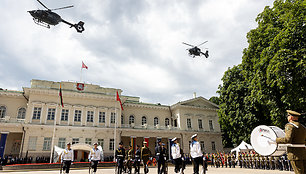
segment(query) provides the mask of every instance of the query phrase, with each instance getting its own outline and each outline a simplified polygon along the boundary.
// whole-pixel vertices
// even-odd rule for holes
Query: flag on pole
[[[64,107],[62,95],[61,84],[60,85],[59,93],[61,104],[61,106]]]
[[[116,91],[117,93],[116,101],[119,101],[120,103],[121,108],[123,111],[123,108],[120,97],[119,96],[118,91]]]
[[[88,68],[84,63],[82,60],[82,68],[88,69]]]

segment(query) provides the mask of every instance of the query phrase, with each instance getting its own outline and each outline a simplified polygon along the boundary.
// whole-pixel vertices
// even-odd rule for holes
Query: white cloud
[[[85,22],[85,31],[81,34],[76,32],[75,29],[61,23],[48,29],[36,25],[27,11],[39,8],[44,9],[35,1],[2,0],[0,8],[4,22],[0,27],[0,76],[1,80],[0,87],[4,88],[21,90],[21,86],[30,86],[30,79],[41,79],[58,81],[67,80],[80,80],[80,68],[82,59],[90,69],[83,72],[83,78],[86,82],[108,87],[122,88],[124,95],[138,95],[145,102],[168,104],[191,98],[193,93],[209,98],[215,94],[224,72],[228,68],[241,62],[242,50],[247,47],[246,35],[249,30],[256,27],[255,18],[263,9],[267,5],[271,5],[273,1],[253,0],[194,0],[190,1],[174,0],[137,1],[133,0],[77,1],[62,1],[42,0],[48,7],[55,8],[73,4],[75,8],[57,11],[65,20],[75,23],[81,20]],[[186,42],[196,45],[206,40],[210,41],[201,47],[205,50],[208,46],[210,53],[210,58],[190,58],[186,50],[187,46],[180,42]]]

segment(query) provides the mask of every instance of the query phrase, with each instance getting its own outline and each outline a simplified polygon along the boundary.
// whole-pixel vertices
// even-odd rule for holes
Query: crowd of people
[[[271,170],[282,170],[291,171],[293,170],[289,159],[288,161],[287,154],[285,154],[281,156],[262,156],[255,152],[256,151],[251,151],[249,152],[244,152],[238,153],[237,157],[235,153],[218,153],[206,154],[208,160],[212,167],[216,167],[217,168],[222,167],[227,168],[227,167],[231,168],[235,168],[236,166],[242,168],[256,169]]]

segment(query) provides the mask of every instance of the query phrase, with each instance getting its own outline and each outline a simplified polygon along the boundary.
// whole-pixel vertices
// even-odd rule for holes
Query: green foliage
[[[227,70],[222,78],[223,84],[219,86],[220,102],[220,108],[219,112],[221,128],[224,133],[224,145],[229,146],[234,143],[238,144],[243,140],[249,142],[250,134],[254,127],[262,124],[267,125],[275,125],[281,127],[286,123],[285,110],[289,109],[304,113],[306,110],[306,60],[306,0],[276,0],[272,8],[266,7],[263,12],[259,14],[256,20],[258,24],[257,28],[250,31],[247,35],[249,46],[243,52],[242,63]]]
[[[220,100],[219,97],[214,96],[210,98],[209,101],[215,104],[219,105],[220,104]]]

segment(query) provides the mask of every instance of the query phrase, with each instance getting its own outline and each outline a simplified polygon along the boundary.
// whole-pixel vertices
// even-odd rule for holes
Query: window
[[[40,119],[41,113],[41,107],[34,107],[33,114],[33,118],[31,119]]]
[[[86,138],[85,140],[85,144],[87,144],[91,145],[92,143],[92,139],[90,138]]]
[[[51,139],[53,138],[49,137],[44,137],[43,150],[46,151],[51,150]]]
[[[75,114],[74,121],[79,122],[81,121],[81,110],[75,110]]]
[[[55,108],[49,108],[48,111],[47,120],[54,120],[55,116]]]
[[[93,122],[93,120],[94,112],[92,111],[88,111],[87,114],[87,122]]]
[[[190,129],[192,128],[191,121],[192,120],[188,118],[187,121],[187,128]]]
[[[216,150],[215,146],[215,142],[211,142],[212,148],[212,150]]]
[[[147,124],[147,120],[145,116],[143,116],[142,119],[142,125],[143,125]]]
[[[79,143],[79,138],[73,138],[72,141],[72,145],[75,144]]]
[[[166,117],[165,122],[165,126],[168,126],[170,122],[168,117],[167,119]]]
[[[116,114],[113,112],[111,112],[111,118],[110,123],[113,123],[114,124],[116,120]]]
[[[101,149],[104,149],[104,139],[98,139],[98,143],[97,141],[98,145],[99,145],[103,148]]]
[[[66,138],[59,138],[58,143],[58,147],[65,149]]]
[[[214,129],[213,125],[213,121],[211,120],[209,120],[209,126],[211,131],[215,130]]]
[[[130,115],[129,120],[129,124],[132,125],[130,124],[135,123],[135,120],[133,115]]]
[[[6,107],[4,106],[0,106],[0,118],[4,118],[6,113]]]
[[[124,122],[124,117],[125,116],[121,115],[121,123],[123,126]]]
[[[110,139],[109,146],[109,150],[112,151],[114,150],[114,139]]]
[[[35,151],[36,150],[37,136],[30,136],[29,139],[28,146],[28,150],[33,151]]]
[[[198,119],[198,123],[199,129],[203,129],[202,120],[200,119]]]
[[[200,144],[202,151],[205,151],[204,141],[200,141]]]
[[[18,110],[18,114],[17,119],[25,119],[26,111],[26,109],[25,108],[21,108]],[[1,112],[1,111],[0,110],[0,112]]]
[[[99,123],[105,123],[105,112],[99,112]]]
[[[178,126],[177,121],[177,119],[175,119],[174,122],[174,127],[177,127]]]
[[[154,120],[154,126],[157,126],[159,123],[159,121],[157,117],[155,117]]]
[[[68,121],[69,110],[67,109],[62,109],[61,117],[61,121]]]

